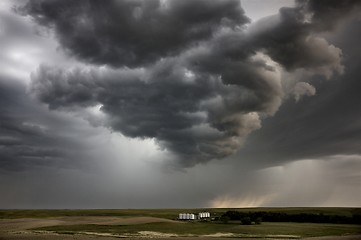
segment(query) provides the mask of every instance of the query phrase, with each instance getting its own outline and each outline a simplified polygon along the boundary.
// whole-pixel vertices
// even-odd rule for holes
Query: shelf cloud
[[[20,1],[2,0],[0,4],[0,162],[0,207],[5,208],[156,208],[276,206],[360,206],[361,154],[361,95],[360,0],[307,0],[303,1],[213,0],[111,0],[107,1],[35,0]]]
[[[53,1],[30,1],[16,10],[21,14],[31,16],[35,22],[52,30],[65,53],[88,65],[66,69],[51,65],[42,65],[32,76],[32,93],[52,109],[75,111],[76,107],[90,107],[101,104],[101,110],[107,117],[104,125],[129,137],[155,139],[160,146],[172,152],[180,165],[187,167],[198,163],[226,157],[237,152],[249,134],[261,127],[262,119],[275,113],[288,95],[292,93],[299,99],[301,95],[313,95],[316,89],[308,83],[295,83],[294,90],[287,92],[282,86],[286,80],[282,72],[292,72],[300,69],[311,74],[318,74],[328,78],[343,73],[342,51],[317,34],[331,29],[328,23],[330,17],[336,23],[346,17],[358,4],[340,3],[343,11],[336,14],[337,2],[320,5],[312,1],[299,1],[294,8],[282,8],[277,15],[262,19],[246,29],[249,22],[238,0],[217,1],[213,2],[201,0],[191,1],[113,1],[101,2],[77,1]]]

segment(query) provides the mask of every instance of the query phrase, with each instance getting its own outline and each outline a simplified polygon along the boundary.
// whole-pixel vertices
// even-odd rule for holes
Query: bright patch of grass
[[[207,222],[172,223],[163,223],[154,223],[131,225],[76,225],[56,226],[39,228],[35,230],[53,231],[58,233],[69,232],[75,233],[80,232],[108,233],[121,235],[126,234],[136,234],[142,231],[148,231],[164,233],[173,233],[181,236],[194,235],[196,236],[220,233],[232,233],[241,236],[255,236],[278,235],[293,235],[302,237],[321,236],[336,236],[350,234],[361,234],[361,229],[359,225],[337,224],[323,224],[301,223],[264,223],[260,225],[250,225],[228,224],[211,223]]]

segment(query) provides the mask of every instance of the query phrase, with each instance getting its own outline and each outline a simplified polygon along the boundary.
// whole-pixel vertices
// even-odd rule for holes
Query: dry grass
[[[77,217],[66,217],[40,218],[31,218],[9,219],[0,219],[0,240],[11,239],[27,240],[44,239],[65,239],[63,240],[72,239],[80,240],[93,239],[98,239],[100,240],[105,239],[107,240],[116,239],[120,238],[111,238],[103,236],[89,236],[82,234],[66,235],[62,234],[62,235],[50,233],[35,233],[29,229],[51,226],[84,224],[107,225],[132,225],[162,222],[173,222],[172,220],[152,217],[128,217],[124,218],[114,217],[94,217],[81,216]]]
[[[162,222],[176,222],[172,220],[152,217],[130,217],[126,218],[112,217],[86,217],[81,216],[77,217],[59,217],[39,219],[40,218],[32,218],[10,219],[0,219],[0,232],[18,231],[49,226],[66,225],[82,225],[86,224],[107,225],[130,225],[151,223]]]
[[[0,216],[0,240],[48,240],[52,239],[57,240],[112,240],[119,239],[120,236],[131,236],[131,239],[146,239],[150,238],[154,239],[171,240],[203,240],[207,239],[222,240],[238,239],[242,235],[242,239],[255,239],[253,238],[248,238],[252,235],[260,237],[270,236],[274,239],[280,239],[283,234],[294,234],[298,236],[313,236],[353,234],[360,234],[361,230],[355,230],[352,225],[322,224],[273,223],[265,223],[261,225],[241,226],[238,224],[227,224],[229,225],[206,223],[184,223],[170,219],[175,217],[180,210],[170,209],[163,210],[45,210],[14,210],[8,211],[2,210]],[[361,236],[349,236],[343,236],[308,238],[314,240],[360,240]],[[321,209],[322,212],[337,212],[340,214],[349,214],[352,209]],[[33,228],[54,229],[60,229],[63,234],[58,234],[54,232],[34,232]],[[324,227],[325,233],[311,234],[316,226],[318,231]],[[317,209],[300,209],[289,209],[286,211],[312,211]],[[220,215],[224,210],[216,209],[212,211],[213,215]],[[336,231],[339,228],[340,233]],[[306,232],[308,234],[300,234]]]

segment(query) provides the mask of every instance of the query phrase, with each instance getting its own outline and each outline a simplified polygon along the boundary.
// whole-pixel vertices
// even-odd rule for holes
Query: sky
[[[90,1],[38,0],[16,1],[5,0],[0,3],[0,208],[172,208],[316,206],[361,207],[361,28],[361,2],[356,0],[335,1],[247,0],[195,0],[189,1],[167,0],[128,0]]]

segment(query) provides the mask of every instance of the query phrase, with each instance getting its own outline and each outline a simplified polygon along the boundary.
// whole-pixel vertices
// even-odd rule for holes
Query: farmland
[[[247,213],[252,212],[267,212],[289,214],[318,214],[349,217],[360,211],[360,209],[350,208],[244,208],[240,209],[147,209],[123,210],[0,210],[0,239],[47,239],[55,239],[60,236],[64,239],[111,239],[116,237],[129,238],[153,238],[157,239],[176,238],[196,239],[252,238],[294,239],[325,236],[346,236],[357,239],[361,234],[361,226],[356,224],[306,223],[284,222],[263,222],[259,225],[241,225],[239,221],[230,221],[226,223],[221,221],[177,221],[177,217],[179,212],[194,212],[209,211],[212,217],[219,217],[229,210]]]

